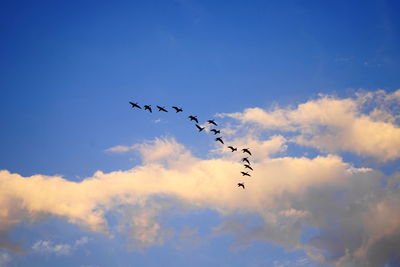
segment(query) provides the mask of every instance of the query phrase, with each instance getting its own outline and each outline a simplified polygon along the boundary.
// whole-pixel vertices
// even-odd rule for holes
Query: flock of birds
[[[245,154],[248,154],[248,156],[241,159],[245,170],[253,171],[249,158],[252,154],[249,148],[244,148],[240,150]],[[219,125],[214,120],[211,119],[206,122],[213,127],[210,131],[215,135],[220,135],[221,131],[215,128]],[[195,125],[199,132],[202,132],[206,127],[199,126],[199,121],[197,116],[189,115],[188,119],[195,122]],[[132,108],[142,109],[142,107],[137,103],[129,102]],[[164,106],[157,106],[158,112],[169,112]],[[223,142],[222,136],[216,136],[215,139],[216,142],[220,142],[223,145],[225,145],[224,140]],[[153,112],[151,105],[143,105],[143,108],[151,113]],[[172,106],[176,113],[183,112],[183,109],[176,106]],[[233,152],[237,152],[239,148],[231,146],[226,146]],[[247,171],[241,171],[242,176],[252,176]],[[245,189],[244,182],[241,182],[236,185]]]

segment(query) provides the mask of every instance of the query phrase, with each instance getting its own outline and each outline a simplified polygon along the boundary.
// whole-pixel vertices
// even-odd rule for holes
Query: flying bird
[[[215,134],[213,135],[220,134],[220,130],[213,129],[209,130]]]
[[[222,143],[223,145],[224,143],[221,137],[217,137],[216,139],[215,137],[215,141],[218,141]]]
[[[217,123],[213,120],[208,120],[207,122],[210,124],[212,124],[216,126],[217,126]]]
[[[175,106],[171,107],[176,110],[176,113],[181,112],[183,112],[183,109]]]
[[[194,122],[199,123],[197,117],[198,116],[194,116],[191,115],[187,117],[191,120],[189,121],[196,121]]]
[[[168,112],[165,108],[166,107],[157,106],[157,107],[159,111]]]
[[[243,187],[241,188],[245,189],[244,183],[238,183],[238,187]]]
[[[244,164],[244,167],[253,171],[253,169],[250,165],[246,164]]]
[[[129,102],[132,106],[132,108],[136,108],[134,107],[141,109],[141,108],[137,103]]]
[[[196,126],[199,131],[200,132],[204,130],[206,128],[204,127],[200,127],[197,123]]]
[[[248,173],[246,172],[241,172],[242,175],[245,176],[252,176]]]
[[[144,105],[144,110],[148,110],[151,114],[152,112],[151,105]]]
[[[246,162],[246,163],[250,164],[250,160],[249,162],[248,157],[243,158],[241,160],[242,162]]]
[[[250,151],[249,152],[249,148],[246,148],[242,149],[243,154],[244,153],[249,153],[247,154],[252,155]]]
[[[237,148],[234,148],[233,146],[229,146],[227,147],[231,149],[231,152],[237,151]]]

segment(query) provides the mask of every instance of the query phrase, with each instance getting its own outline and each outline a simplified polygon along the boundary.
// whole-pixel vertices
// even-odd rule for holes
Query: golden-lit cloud
[[[294,109],[277,109],[271,112],[260,109],[249,109],[243,112],[228,115],[244,123],[236,126],[224,140],[228,143],[239,147],[237,152],[216,148],[207,159],[195,157],[188,149],[173,138],[159,138],[139,144],[110,148],[112,152],[136,151],[142,157],[142,164],[127,170],[104,173],[99,171],[79,182],[68,180],[60,176],[35,175],[27,177],[4,170],[0,171],[0,246],[17,252],[17,247],[6,238],[6,232],[26,221],[35,222],[46,216],[56,216],[90,231],[111,235],[105,214],[112,212],[119,214],[118,229],[126,234],[134,246],[141,248],[161,244],[174,234],[174,229],[166,229],[158,217],[173,204],[190,209],[210,209],[220,213],[223,222],[212,230],[214,234],[233,234],[238,246],[254,241],[267,241],[292,249],[303,249],[311,259],[324,263],[353,266],[382,264],[398,253],[392,249],[400,246],[400,173],[395,173],[389,176],[370,168],[359,168],[332,153],[310,157],[289,156],[290,142],[309,145],[328,151],[347,150],[388,160],[398,158],[396,115],[375,115],[379,105],[372,108],[370,113],[362,113],[360,107],[370,103],[370,96],[364,94],[355,99],[340,99],[325,97],[305,103]],[[253,154],[251,177],[241,177],[240,172],[244,168],[239,159],[245,155],[239,150],[244,147],[250,147]],[[305,226],[316,229],[318,233],[305,242],[300,239]],[[252,215],[262,219],[255,225],[232,215]],[[241,136],[236,134],[241,126],[248,130],[247,122],[254,122],[257,126]],[[261,131],[275,127],[284,133],[266,137]],[[54,244],[39,242],[37,248],[54,249]],[[189,236],[198,236],[195,230],[182,233],[182,240]],[[284,135],[288,130],[300,133],[294,138]],[[247,189],[237,188],[237,182],[244,182]],[[362,127],[370,138],[362,138]],[[397,92],[389,97],[392,102],[397,96]],[[373,151],[374,142],[379,143]],[[382,111],[391,114],[390,110]],[[386,119],[376,119],[380,116]]]
[[[281,108],[277,107],[271,110],[265,110],[261,108],[249,108],[241,112],[226,114],[220,114],[220,116],[233,118],[244,124],[249,123],[267,130],[274,130],[282,132],[293,132],[298,134],[291,140],[301,145],[313,147],[325,152],[332,153],[347,151],[360,155],[374,157],[381,161],[393,160],[400,157],[400,129],[398,125],[400,109],[400,90],[390,93],[380,90],[375,92],[358,93],[355,98],[349,98],[341,99],[330,96],[321,96],[315,100],[311,100],[301,104],[294,108]]]
[[[193,157],[183,146],[172,139],[157,139],[153,142],[137,146],[146,163],[130,170],[105,173],[99,171],[80,182],[74,182],[55,176],[36,175],[29,177],[25,177],[5,171],[0,172],[0,217],[2,230],[10,229],[25,220],[35,220],[44,215],[57,216],[96,232],[107,233],[109,229],[104,214],[123,205],[132,205],[135,209],[118,209],[124,215],[120,229],[128,232],[128,236],[141,247],[159,244],[172,233],[164,229],[157,221],[158,214],[165,208],[162,203],[154,202],[153,197],[160,196],[166,201],[170,199],[184,204],[193,209],[204,208],[216,210],[223,215],[234,214],[258,214],[263,220],[263,226],[252,229],[233,222],[225,222],[215,229],[216,233],[231,233],[237,235],[240,243],[244,243],[259,240],[271,241],[283,246],[305,249],[311,256],[314,246],[328,250],[336,244],[340,249],[348,245],[345,239],[333,242],[324,232],[330,230],[332,224],[345,234],[356,226],[360,236],[352,236],[352,247],[335,261],[343,261],[349,252],[357,261],[368,261],[372,250],[387,238],[400,233],[400,206],[400,195],[394,190],[380,186],[383,175],[370,169],[356,168],[334,155],[318,156],[314,158],[294,157],[268,158],[260,159],[254,164],[253,177],[245,179],[237,175],[242,168],[240,163],[226,159],[210,159],[206,160]],[[299,242],[303,224],[320,230],[321,234],[306,245]],[[399,175],[384,178],[393,184],[399,181]],[[235,183],[245,181],[246,189],[237,188]],[[391,219],[386,220],[381,218],[386,218],[391,213]],[[337,197],[339,191],[342,197]]]

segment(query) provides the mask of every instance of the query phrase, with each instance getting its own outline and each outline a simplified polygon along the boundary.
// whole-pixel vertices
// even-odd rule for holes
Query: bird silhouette
[[[197,118],[197,116],[193,116],[191,115],[187,117],[191,120],[189,121],[195,121],[196,123],[200,123],[199,122]]]
[[[238,187],[243,187],[241,188],[245,189],[244,183],[238,183]]]
[[[224,143],[221,137],[217,137],[216,139],[215,137],[215,141],[218,141],[222,143],[223,145]]]
[[[176,113],[181,112],[183,112],[183,109],[175,106],[171,107],[176,110]]]
[[[253,169],[250,165],[246,164],[244,164],[245,168],[249,169],[253,171]]]
[[[144,110],[148,110],[151,114],[152,112],[151,105],[144,105]]]
[[[241,161],[243,162],[247,162],[246,163],[250,164],[250,160],[249,162],[248,157],[245,157],[244,159],[243,157]]]
[[[252,176],[248,173],[246,172],[241,172],[242,175],[245,176]]]
[[[247,154],[252,155],[250,151],[249,152],[249,148],[246,148],[242,149],[243,154],[244,153],[249,153]]]
[[[237,148],[234,148],[233,146],[229,146],[227,147],[231,149],[231,152],[237,151]]]
[[[199,131],[200,132],[204,130],[206,128],[204,127],[200,127],[197,123],[196,126]]]
[[[141,108],[137,103],[129,102],[131,104],[132,108],[136,108],[134,107],[141,109]]]
[[[213,135],[220,134],[220,130],[213,129],[209,130],[215,134]]]
[[[158,111],[169,112],[164,108],[166,107],[157,106],[158,110]]]
[[[213,120],[208,120],[207,122],[210,124],[212,124],[216,126],[217,126],[217,123]]]

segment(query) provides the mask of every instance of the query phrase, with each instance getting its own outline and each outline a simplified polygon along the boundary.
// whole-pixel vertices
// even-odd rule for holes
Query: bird
[[[216,139],[215,137],[215,141],[218,141],[222,143],[223,145],[224,143],[221,137],[217,137]]]
[[[246,162],[246,163],[250,164],[250,160],[249,162],[248,157],[243,158],[241,160],[242,162]]]
[[[213,120],[208,120],[207,122],[210,124],[212,124],[216,126],[217,126],[217,123]]]
[[[238,183],[238,187],[243,187],[241,188],[245,189],[244,183]]]
[[[246,164],[244,164],[245,168],[249,169],[253,171],[253,169],[250,165]]]
[[[166,107],[157,106],[157,107],[159,111],[168,112],[165,108]]]
[[[243,154],[244,153],[249,153],[247,154],[252,155],[250,151],[249,152],[249,148],[246,148],[242,149]]]
[[[171,107],[176,110],[176,113],[181,112],[183,112],[183,109],[175,106]]]
[[[233,146],[229,146],[227,147],[231,149],[231,152],[237,151],[237,148],[234,148]]]
[[[204,130],[206,128],[204,127],[200,127],[197,123],[196,126],[199,131],[200,132]]]
[[[152,112],[151,105],[144,105],[144,110],[148,110],[151,114]]]
[[[198,116],[194,116],[191,115],[187,117],[191,120],[189,121],[196,121],[194,122],[199,123],[197,117]]]
[[[209,130],[215,134],[213,135],[220,134],[220,130],[213,129]]]
[[[134,107],[141,109],[141,108],[137,103],[129,102],[132,106],[132,108],[136,108]]]
[[[252,176],[246,172],[242,172],[240,173],[244,176]]]

